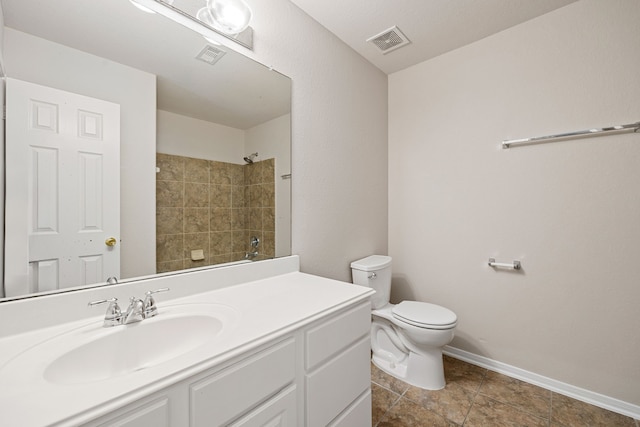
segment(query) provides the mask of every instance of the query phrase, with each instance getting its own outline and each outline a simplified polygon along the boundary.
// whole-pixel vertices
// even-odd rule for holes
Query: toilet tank
[[[392,258],[388,256],[378,255],[372,255],[365,258],[352,262],[351,264],[353,284],[369,287],[376,291],[371,300],[373,309],[377,309],[381,308],[389,303],[391,283],[391,264]]]

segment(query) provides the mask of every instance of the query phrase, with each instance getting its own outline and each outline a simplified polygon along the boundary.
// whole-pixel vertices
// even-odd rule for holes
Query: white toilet
[[[430,390],[444,389],[445,384],[442,355],[442,348],[453,340],[457,319],[456,314],[449,309],[433,304],[414,301],[404,301],[396,305],[389,303],[391,283],[391,257],[378,255],[373,255],[351,263],[354,284],[370,287],[377,292],[372,298],[372,322],[371,335],[372,361],[379,368],[391,375],[415,386]]]

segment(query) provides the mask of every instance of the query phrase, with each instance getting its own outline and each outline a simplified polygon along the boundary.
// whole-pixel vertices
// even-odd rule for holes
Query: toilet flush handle
[[[374,271],[372,274],[368,276],[368,279],[376,279],[377,277],[377,275]]]

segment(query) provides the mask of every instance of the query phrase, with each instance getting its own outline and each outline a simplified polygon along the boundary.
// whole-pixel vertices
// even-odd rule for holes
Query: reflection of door
[[[120,213],[119,185],[120,107],[116,104],[13,79],[7,79],[6,158],[6,247],[13,248],[5,254],[5,289],[7,297],[34,292],[39,292],[106,281],[107,277],[114,276],[119,277],[119,244],[110,247],[105,242],[112,237],[119,243]]]

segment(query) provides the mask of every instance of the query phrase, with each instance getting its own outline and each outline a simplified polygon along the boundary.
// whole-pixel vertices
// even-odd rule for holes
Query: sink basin
[[[226,306],[215,304],[183,304],[180,305],[160,307],[158,316],[136,323],[105,328],[95,322],[60,335],[35,346],[18,356],[3,369],[28,364],[44,367],[38,375],[49,383],[67,385],[88,383],[107,380],[155,367],[181,356],[186,355],[206,344],[221,338],[232,328],[237,318],[235,310]]]

